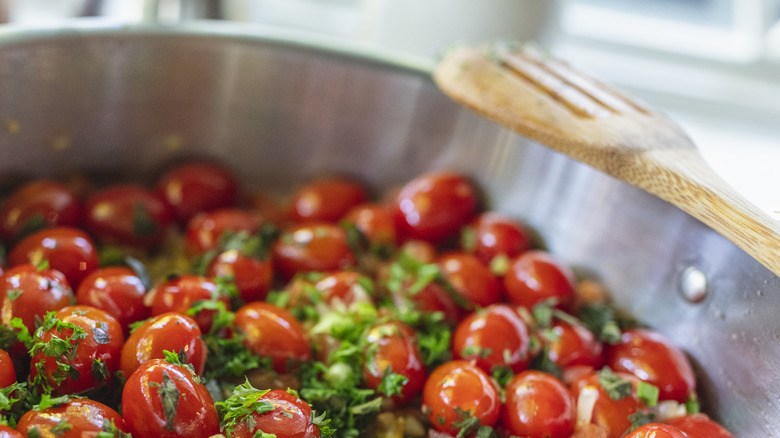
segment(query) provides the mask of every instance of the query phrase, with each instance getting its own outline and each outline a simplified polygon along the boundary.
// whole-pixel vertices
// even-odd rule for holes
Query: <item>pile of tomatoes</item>
[[[732,437],[727,431],[698,410],[695,376],[685,354],[661,336],[611,310],[605,289],[594,281],[576,279],[569,267],[544,250],[523,223],[484,209],[477,186],[465,175],[444,171],[425,174],[378,198],[367,186],[339,175],[307,182],[280,199],[240,185],[232,171],[212,162],[179,163],[149,184],[90,184],[81,179],[65,182],[40,179],[16,188],[0,204],[0,234],[7,250],[0,279],[0,388],[0,436],[239,437],[602,437]]]

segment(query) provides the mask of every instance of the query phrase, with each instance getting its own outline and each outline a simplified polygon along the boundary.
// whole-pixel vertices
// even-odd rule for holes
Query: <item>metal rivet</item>
[[[695,267],[692,266],[685,269],[680,276],[680,291],[683,297],[690,303],[697,303],[703,300],[707,294],[707,280],[706,276],[702,271]]]

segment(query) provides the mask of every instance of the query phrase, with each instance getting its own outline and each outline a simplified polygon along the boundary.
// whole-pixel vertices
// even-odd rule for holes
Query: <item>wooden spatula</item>
[[[518,133],[626,182],[637,186],[673,204],[722,234],[776,274],[780,276],[780,223],[747,201],[718,176],[706,163],[693,143],[680,127],[658,112],[618,91],[579,72],[567,64],[528,45],[497,43],[478,47],[460,47],[449,50],[434,69],[434,79],[441,90],[453,99],[486,117]]]

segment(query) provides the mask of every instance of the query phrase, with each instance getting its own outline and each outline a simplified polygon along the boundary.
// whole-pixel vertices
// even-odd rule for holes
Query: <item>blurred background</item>
[[[235,26],[259,26],[284,29],[387,53],[430,66],[439,52],[451,44],[499,39],[537,41],[542,47],[603,80],[624,89],[669,114],[687,130],[715,170],[759,207],[780,219],[780,121],[780,0],[0,0],[0,35],[21,27],[67,26],[74,22],[158,23],[168,26],[203,19],[242,23]]]

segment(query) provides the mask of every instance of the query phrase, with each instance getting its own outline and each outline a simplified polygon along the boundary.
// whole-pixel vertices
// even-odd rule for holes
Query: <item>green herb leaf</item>
[[[637,396],[645,405],[650,407],[655,406],[658,402],[660,391],[658,387],[649,383],[643,381],[639,381],[637,388]]]
[[[272,402],[260,399],[270,390],[261,390],[254,388],[247,379],[244,383],[235,387],[231,395],[223,402],[217,402],[216,405],[222,409],[223,414],[222,427],[229,435],[238,424],[253,414],[263,414],[274,410],[275,406]]]
[[[599,382],[602,387],[607,393],[612,400],[620,400],[633,394],[633,384],[628,380],[624,379],[617,375],[609,368],[606,367],[599,371]]]
[[[157,389],[163,408],[164,414],[166,419],[165,430],[169,431],[173,431],[175,426],[175,420],[178,404],[181,396],[180,392],[167,371],[163,369],[162,382]]]

